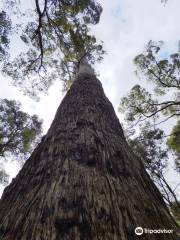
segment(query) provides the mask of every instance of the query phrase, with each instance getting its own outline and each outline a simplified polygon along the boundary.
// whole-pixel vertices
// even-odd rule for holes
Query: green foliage
[[[153,100],[152,97],[152,95],[139,85],[135,85],[131,90],[129,94],[121,99],[119,107],[119,111],[123,113],[126,113],[125,118],[126,121],[131,122],[136,121],[140,121],[151,116],[153,113],[158,111],[157,100]]]
[[[147,122],[141,126],[137,134],[136,130],[131,128],[130,132],[129,134],[129,130],[125,129],[125,133],[129,144],[136,156],[142,160],[146,169],[150,175],[153,180],[160,190],[166,202],[171,206],[172,202],[176,202],[179,207],[175,192],[171,188],[167,182],[164,176],[167,169],[168,163],[168,151],[167,147],[165,143],[165,137],[164,132],[160,129],[151,127],[150,123]]]
[[[174,151],[176,158],[175,162],[177,171],[179,171],[180,173],[180,120],[179,120],[172,130],[171,134],[167,141],[167,143],[170,149]]]
[[[164,58],[161,57],[161,53],[160,51],[162,47],[163,43],[162,41],[157,43],[152,41],[151,41],[147,44],[145,52],[135,57],[134,62],[136,66],[139,73],[145,75],[146,79],[152,81],[155,85],[155,92],[158,94],[164,94],[172,88],[176,90],[180,90],[179,72],[180,70],[180,55],[179,51]]]
[[[8,184],[9,180],[9,176],[2,167],[1,169],[0,167],[0,184],[4,185],[5,186]]]
[[[126,125],[131,126],[129,127],[130,135],[128,141],[135,154],[142,159],[147,170],[153,180],[159,188],[165,200],[169,205],[174,201],[179,207],[179,204],[175,193],[171,188],[164,177],[167,167],[169,154],[165,139],[166,137],[161,129],[157,128],[157,125],[173,117],[180,117],[180,96],[179,89],[180,91],[179,72],[179,54],[174,54],[166,59],[162,59],[158,54],[161,48],[161,43],[157,44],[150,42],[147,47],[145,53],[138,55],[135,59],[135,64],[137,68],[137,72],[152,83],[155,87],[154,91],[151,93],[139,85],[135,85],[127,96],[122,98],[120,102],[119,111],[125,114]],[[178,135],[174,141],[175,145],[179,145],[177,141]],[[171,139],[174,139],[175,130],[174,129]],[[171,96],[167,94],[171,89]],[[162,99],[168,99],[163,102]],[[132,128],[136,126],[136,129]]]
[[[150,123],[147,122],[147,123],[143,125],[140,129],[138,136],[131,138],[133,137],[127,139],[131,147],[136,155],[141,158],[144,163],[146,168],[150,174],[152,178],[156,178],[163,173],[167,166],[168,154],[167,149],[163,143],[164,139],[164,133],[161,129],[157,128],[155,129],[151,127],[150,128]]]
[[[89,33],[89,25],[98,24],[102,10],[102,7],[94,0],[69,0],[65,1],[61,0],[46,0],[43,2],[35,0],[35,8],[32,15],[35,15],[33,20],[28,22],[24,28],[21,27],[21,40],[26,44],[27,50],[26,54],[23,52],[13,60],[5,62],[2,71],[12,77],[14,85],[19,86],[24,92],[32,97],[36,98],[39,92],[46,92],[53,81],[61,78],[64,82],[66,88],[68,85],[68,81],[72,81],[82,57],[86,56],[87,60],[92,64],[96,61],[100,61],[104,52],[102,47],[102,43],[97,43],[96,39],[93,35]]]
[[[178,95],[176,100],[159,101],[158,98],[154,99],[153,95],[139,85],[135,85],[127,96],[122,98],[120,102],[119,111],[123,113],[125,113],[125,117],[126,121],[131,122],[131,123],[136,121],[138,123],[147,119],[154,118],[158,119],[160,117],[165,116],[167,120],[170,118],[175,117],[179,117],[180,115],[180,102],[179,97]]]
[[[180,55],[179,51],[176,53],[170,55],[165,58],[162,58],[161,49],[163,42],[157,43],[150,41],[147,46],[145,52],[135,57],[134,62],[137,68],[137,73],[153,83],[154,87],[154,93],[153,93],[156,97],[160,96],[164,96],[169,101],[164,101],[160,102],[158,99],[148,102],[147,103],[148,98],[145,99],[147,109],[153,107],[149,113],[151,114],[147,117],[151,117],[157,115],[160,113],[167,117],[167,119],[174,117],[180,117],[180,75],[179,77],[180,69]],[[171,89],[171,96],[167,94]],[[142,94],[146,92],[141,88]],[[144,108],[142,113],[145,113]],[[140,105],[142,103],[139,101]]]
[[[0,156],[3,158],[10,156],[14,159],[21,161],[24,161],[28,157],[32,150],[39,140],[41,134],[42,128],[42,123],[36,115],[31,116],[24,112],[20,110],[20,104],[15,101],[5,99],[1,99],[0,102]]]
[[[9,36],[11,29],[11,22],[7,15],[5,11],[1,11],[0,14],[0,61],[4,60],[7,56],[7,52],[9,45]]]
[[[179,118],[180,114],[180,78],[179,74],[180,70],[180,56],[179,52],[170,55],[165,58],[161,57],[164,55],[160,52],[163,42],[156,43],[151,41],[147,45],[145,52],[135,57],[134,61],[137,68],[137,74],[143,76],[147,80],[151,82],[155,89],[150,93],[144,88],[139,85],[135,85],[131,90],[129,94],[121,99],[119,111],[125,114],[125,121],[132,126],[137,126],[147,121],[151,121],[151,125],[157,125],[170,119],[171,118]],[[176,160],[176,164],[178,167],[179,161],[177,156]],[[172,133],[175,134],[174,130]],[[173,147],[170,148],[173,150]]]
[[[170,204],[174,201],[178,204],[178,202],[175,194],[167,182],[164,176],[167,166],[169,152],[165,141],[166,137],[161,129],[157,129],[157,125],[174,117],[178,118],[180,115],[180,79],[179,75],[180,65],[180,56],[179,52],[169,55],[163,55],[160,51],[164,42],[157,43],[150,41],[147,46],[145,51],[134,59],[137,74],[141,76],[145,79],[151,82],[154,87],[153,91],[151,93],[139,85],[135,85],[127,96],[121,99],[119,111],[125,114],[125,120],[127,125],[130,126],[130,131],[133,133],[131,137],[128,141],[136,155],[142,158],[146,168],[154,181],[159,187],[166,201]],[[175,151],[174,145],[180,146],[177,141],[178,136],[175,137],[175,129],[173,131],[168,144],[171,149]],[[139,131],[138,136],[132,138],[132,137],[136,131],[132,128],[136,126]],[[164,58],[161,56],[167,56]]]

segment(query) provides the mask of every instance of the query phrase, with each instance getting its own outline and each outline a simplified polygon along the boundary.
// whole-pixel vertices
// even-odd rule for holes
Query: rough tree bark
[[[127,144],[119,121],[111,104],[104,94],[102,86],[98,79],[92,73],[80,73],[58,108],[55,118],[47,134],[42,140],[17,176],[4,191],[0,204],[0,227],[2,239],[19,240],[130,240],[138,239],[155,240],[177,240],[178,227],[169,213],[160,193],[147,174],[141,161],[135,157]],[[135,235],[134,230],[137,226],[153,229],[174,229],[174,234],[144,234],[139,237]]]

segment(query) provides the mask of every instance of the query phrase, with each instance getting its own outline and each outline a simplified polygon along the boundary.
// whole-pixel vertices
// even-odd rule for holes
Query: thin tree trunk
[[[0,225],[1,235],[11,240],[130,240],[139,239],[135,234],[134,229],[139,226],[152,229],[174,229],[174,234],[143,234],[140,239],[151,240],[177,240],[178,227],[169,213],[160,193],[147,174],[141,161],[135,157],[126,143],[122,129],[111,104],[104,94],[101,83],[91,74],[80,73],[66,95],[57,111],[55,118],[46,136],[34,151],[17,176],[5,190],[0,203]]]
[[[167,182],[164,176],[163,175],[162,173],[161,178],[164,183],[166,187],[167,188],[174,199],[174,201],[177,205],[179,208],[180,210],[180,203],[179,203],[177,198],[176,195]]]
[[[169,196],[169,193],[165,187],[161,179],[158,179],[158,183],[156,180],[155,184],[156,182],[162,190],[162,195],[164,199],[167,203],[167,204],[171,205],[172,201]]]

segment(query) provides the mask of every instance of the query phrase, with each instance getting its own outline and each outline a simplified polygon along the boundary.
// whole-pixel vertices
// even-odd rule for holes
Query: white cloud
[[[156,41],[161,40],[165,41],[166,45],[170,51],[176,50],[178,38],[180,35],[180,29],[178,26],[180,19],[179,10],[180,4],[179,0],[170,1],[164,6],[161,1],[153,0],[149,1],[139,0],[134,1],[132,0],[116,0],[112,1],[100,0],[104,8],[100,23],[94,30],[96,36],[104,41],[105,48],[108,53],[104,61],[98,68],[101,75],[100,79],[104,82],[104,76],[107,76],[106,71],[113,73],[109,78],[109,82],[113,84],[107,88],[105,84],[104,85],[105,90],[116,108],[119,102],[119,99],[138,81],[134,74],[134,70],[132,62],[133,58],[144,49],[145,44],[150,40],[154,40]],[[113,17],[113,13],[116,9],[120,9],[117,17]],[[111,92],[114,91],[112,99],[111,96]]]

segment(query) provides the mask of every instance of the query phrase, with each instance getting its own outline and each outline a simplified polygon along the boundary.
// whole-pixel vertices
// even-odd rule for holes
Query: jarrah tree
[[[160,193],[147,174],[140,159],[134,156],[125,139],[121,126],[112,106],[103,91],[102,85],[88,65],[80,65],[80,69],[73,84],[60,105],[50,128],[45,136],[25,164],[17,176],[5,190],[0,203],[0,227],[2,239],[21,240],[85,240],[100,239],[133,240],[139,238],[134,232],[135,228],[139,226],[152,229],[173,229],[173,234],[143,234],[140,239],[178,240],[178,227],[169,213]]]

